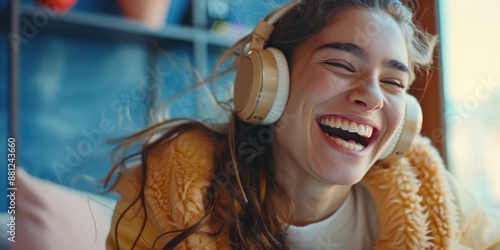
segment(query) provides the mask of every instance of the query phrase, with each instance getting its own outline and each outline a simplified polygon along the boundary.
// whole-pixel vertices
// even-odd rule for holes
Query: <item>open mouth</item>
[[[367,147],[373,140],[375,138],[376,130],[375,128],[369,125],[357,123],[353,121],[340,117],[334,116],[325,116],[320,118],[318,122],[320,127],[324,133],[330,137],[334,142],[343,147],[350,150],[356,151],[360,151]]]

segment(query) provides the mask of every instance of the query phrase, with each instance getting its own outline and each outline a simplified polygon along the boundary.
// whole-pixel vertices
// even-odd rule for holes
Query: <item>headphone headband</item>
[[[289,3],[274,11],[267,16],[264,20],[269,24],[274,25],[274,23],[275,23],[292,8],[294,7],[298,4],[298,0],[294,0]]]
[[[255,49],[261,49],[264,47],[264,43],[268,40],[272,33],[274,29],[274,24],[284,15],[291,9],[297,5],[299,1],[295,0],[291,2],[274,11],[265,18],[258,23],[254,29],[251,34],[252,39],[248,50]]]

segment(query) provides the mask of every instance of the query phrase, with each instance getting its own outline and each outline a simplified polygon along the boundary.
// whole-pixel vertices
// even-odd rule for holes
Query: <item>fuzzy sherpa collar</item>
[[[449,249],[451,242],[456,236],[457,215],[452,195],[444,174],[445,169],[442,160],[436,150],[427,138],[419,137],[413,145],[411,150],[404,157],[388,166],[382,166],[376,165],[371,168],[362,181],[372,195],[376,205],[379,222],[379,236],[374,249]]]
[[[374,165],[362,180],[373,197],[377,209],[379,237],[375,244],[375,249],[449,249],[451,239],[455,237],[456,214],[447,182],[444,178],[444,166],[440,157],[427,138],[419,137],[409,153],[399,160],[387,166]],[[203,133],[194,131],[183,134],[166,147],[161,147],[152,153],[148,159],[149,163],[145,195],[149,203],[153,218],[158,227],[168,231],[184,228],[199,220],[205,213],[203,204],[214,169],[212,156],[216,147]],[[200,245],[215,249],[229,249],[227,232],[224,232],[214,239],[203,233],[193,234],[179,246],[185,249],[199,249]],[[213,228],[204,228],[205,232],[213,232]]]

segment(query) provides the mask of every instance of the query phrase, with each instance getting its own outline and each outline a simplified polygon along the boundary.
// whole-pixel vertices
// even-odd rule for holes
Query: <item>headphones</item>
[[[255,125],[259,124],[268,125],[277,121],[281,116],[287,103],[289,91],[289,73],[287,61],[283,53],[275,48],[264,48],[265,43],[271,35],[274,28],[273,24],[291,9],[297,5],[297,1],[295,0],[272,12],[266,19],[260,21],[250,35],[251,40],[247,50],[238,63],[234,89],[234,111],[241,120]],[[420,105],[413,96],[405,93],[405,115],[387,148],[379,159],[377,163],[386,164],[395,161],[404,155],[410,148],[416,136],[420,133],[423,117]]]

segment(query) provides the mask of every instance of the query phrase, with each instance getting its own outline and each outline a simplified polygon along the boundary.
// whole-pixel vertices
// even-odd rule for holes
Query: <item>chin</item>
[[[358,183],[362,180],[368,170],[365,166],[362,170],[359,166],[347,166],[345,165],[339,168],[332,169],[331,164],[330,166],[321,168],[324,170],[318,172],[318,176],[328,183],[334,185],[354,185]]]
[[[354,185],[360,182],[364,176],[365,175],[358,175],[354,176],[347,176],[341,179],[337,185]]]

